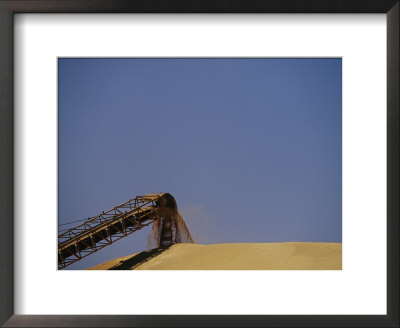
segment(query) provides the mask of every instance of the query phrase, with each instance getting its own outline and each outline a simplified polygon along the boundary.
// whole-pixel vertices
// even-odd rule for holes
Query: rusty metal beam
[[[138,230],[151,224],[160,218],[160,200],[168,194],[151,194],[143,196],[138,196],[129,200],[126,202],[87,220],[73,228],[69,229],[58,235],[58,268],[62,269],[72,264],[129,235]]]

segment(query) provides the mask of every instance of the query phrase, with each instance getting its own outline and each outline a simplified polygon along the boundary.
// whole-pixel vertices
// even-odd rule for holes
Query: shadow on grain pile
[[[169,248],[171,246],[166,246],[164,247],[163,247],[147,250],[137,254],[127,259],[120,261],[120,263],[106,270],[131,270],[140,265],[148,261],[157,256]]]

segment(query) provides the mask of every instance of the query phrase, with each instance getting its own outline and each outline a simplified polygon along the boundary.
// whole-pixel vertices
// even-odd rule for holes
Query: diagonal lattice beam
[[[126,202],[96,216],[88,219],[81,224],[66,231],[58,235],[58,268],[62,269],[103,248],[137,231],[159,219],[160,215],[160,201],[168,194],[151,194],[144,196],[138,196],[129,200]]]

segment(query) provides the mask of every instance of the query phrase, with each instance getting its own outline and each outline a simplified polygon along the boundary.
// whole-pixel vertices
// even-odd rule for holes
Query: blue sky
[[[204,244],[221,243],[306,241],[311,242],[341,242],[342,238],[342,81],[342,64],[340,58],[302,59],[245,58],[215,59],[155,59],[94,59],[60,58],[59,64],[59,224],[94,216],[138,195],[168,191],[175,197],[179,208],[196,242]],[[137,232],[69,267],[71,269],[83,269],[113,258],[145,250],[149,228]],[[60,226],[64,229],[74,225]]]

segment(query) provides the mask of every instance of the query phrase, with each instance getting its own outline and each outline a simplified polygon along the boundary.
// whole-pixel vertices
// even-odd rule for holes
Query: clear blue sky
[[[94,216],[135,196],[149,193],[168,192],[175,197],[179,208],[196,242],[204,244],[225,243],[302,241],[307,242],[342,242],[342,64],[340,59],[109,59],[64,59],[59,61],[59,224]],[[69,267],[73,269],[87,268],[113,258],[145,250],[149,227],[119,241]]]

